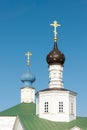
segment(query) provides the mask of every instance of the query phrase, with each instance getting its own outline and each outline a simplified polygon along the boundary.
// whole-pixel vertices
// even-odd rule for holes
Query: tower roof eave
[[[66,91],[64,92],[70,92],[72,94],[77,95],[77,93],[73,91],[67,89],[61,88],[46,88],[48,89],[44,89],[39,91],[35,94],[36,96],[39,92],[43,92],[54,91],[64,91],[62,92]]]

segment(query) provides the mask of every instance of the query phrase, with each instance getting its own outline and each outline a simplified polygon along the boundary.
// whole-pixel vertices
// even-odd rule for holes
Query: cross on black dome
[[[57,39],[58,41],[57,34],[57,27],[62,26],[56,22],[58,21],[54,21],[53,24],[49,24],[54,27],[54,32],[53,30],[54,34],[54,47],[52,51],[47,55],[46,60],[49,65],[56,64],[54,65],[58,64],[63,65],[65,61],[65,57],[63,53],[60,51],[59,50],[57,46]]]

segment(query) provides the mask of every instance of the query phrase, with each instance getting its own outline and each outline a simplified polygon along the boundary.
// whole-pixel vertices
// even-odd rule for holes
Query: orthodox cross
[[[54,27],[54,32],[53,30],[54,34],[54,41],[57,41],[57,27],[62,26],[56,22],[58,21],[54,21],[53,24],[51,24],[49,25]]]
[[[27,66],[30,66],[30,56],[33,54],[28,51],[25,55],[27,56]]]

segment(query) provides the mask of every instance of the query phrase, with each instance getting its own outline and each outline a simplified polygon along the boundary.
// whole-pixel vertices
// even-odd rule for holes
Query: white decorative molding
[[[63,85],[63,80],[62,82],[63,74],[63,66],[59,65],[50,65],[49,68],[49,80],[50,78],[49,84],[49,88],[54,88],[55,87],[60,88],[64,88]]]

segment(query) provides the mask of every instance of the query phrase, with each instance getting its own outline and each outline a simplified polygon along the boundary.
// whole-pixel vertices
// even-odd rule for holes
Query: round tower
[[[57,35],[56,37],[57,33],[56,28],[61,25],[56,22],[58,21],[54,21],[54,23],[50,25],[54,27],[54,46],[51,52],[47,55],[46,60],[49,66],[49,80],[50,78],[49,84],[49,88],[64,88],[63,85],[63,80],[62,82],[63,74],[63,66],[65,61],[65,57],[63,53],[58,49],[57,42]]]
[[[24,84],[24,85],[21,89],[21,104],[23,102],[28,103],[35,102],[35,88],[32,87],[33,81],[34,83],[36,79],[34,75],[31,71],[29,67],[30,65],[30,56],[33,55],[29,52],[25,54],[27,57],[27,67],[28,67],[26,72],[21,76],[21,80]]]

